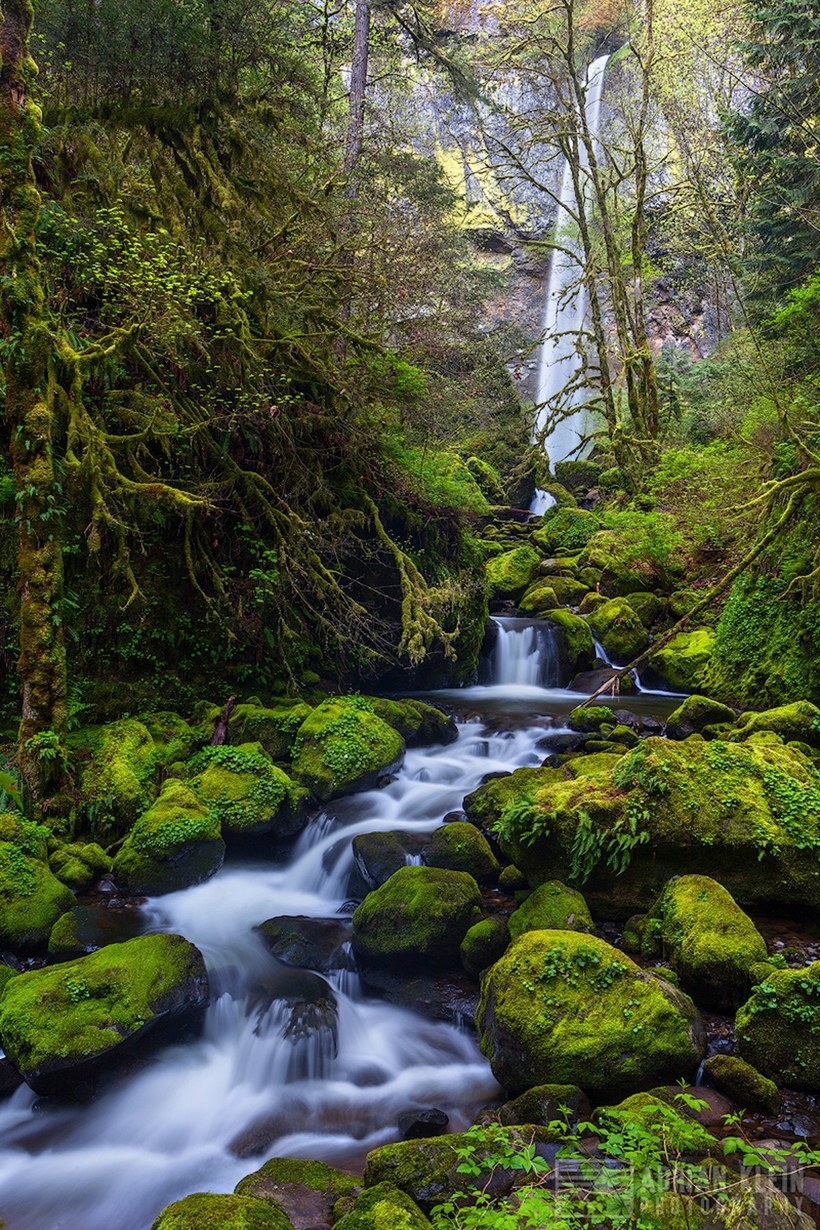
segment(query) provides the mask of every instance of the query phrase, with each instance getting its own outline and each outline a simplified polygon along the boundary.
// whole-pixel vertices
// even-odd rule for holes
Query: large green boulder
[[[467,813],[483,828],[497,831],[506,856],[525,873],[533,886],[553,878],[581,887],[595,914],[623,918],[650,908],[670,878],[679,874],[714,875],[744,909],[753,906],[820,909],[820,771],[799,749],[775,743],[705,741],[695,736],[681,743],[651,737],[618,759],[584,756],[560,768],[525,769],[486,784],[464,800]]]
[[[556,630],[559,655],[562,673],[567,681],[580,672],[593,669],[596,658],[594,642],[591,630],[586,620],[566,609],[558,609],[543,613],[543,619]]]
[[[46,947],[52,927],[59,917],[73,906],[75,898],[69,888],[55,877],[42,859],[25,852],[21,846],[8,841],[0,841],[0,947],[22,953]]]
[[[587,544],[600,528],[600,522],[591,512],[576,508],[560,508],[556,507],[545,514],[542,526],[531,535],[532,541],[544,555],[551,556],[558,550],[578,551]]]
[[[775,970],[755,987],[749,999],[737,1012],[736,1027],[740,1055],[762,1074],[781,1086],[813,1093],[820,1093],[820,962],[815,962],[806,968]]]
[[[482,1048],[500,1085],[513,1092],[548,1083],[577,1084],[598,1101],[627,1094],[637,1088],[692,1078],[705,1051],[705,1036],[699,1015],[689,999],[667,983],[641,970],[631,959],[596,937],[572,931],[526,931],[485,975],[476,1023]]]
[[[673,690],[696,692],[706,686],[715,632],[708,628],[698,628],[688,632],[681,632],[665,645],[652,652],[649,658],[650,667],[665,680]]]
[[[772,732],[779,735],[785,742],[795,740],[820,749],[820,708],[808,701],[803,700],[759,712],[744,712],[737,718],[735,730],[737,739],[744,740],[754,735],[766,732]]]
[[[65,884],[74,891],[86,891],[102,875],[110,871],[112,867],[112,858],[96,843],[70,843],[60,846],[50,854],[49,862],[52,872]]]
[[[554,1122],[568,1122],[573,1125],[583,1121],[588,1121],[591,1115],[591,1106],[588,1098],[579,1086],[572,1084],[554,1084],[533,1087],[503,1104],[497,1111],[498,1122],[505,1126],[533,1124],[547,1127]]]
[[[293,1224],[287,1216],[275,1206],[249,1196],[196,1193],[168,1206],[154,1221],[150,1230],[294,1230]]]
[[[205,741],[200,733],[177,713],[170,711],[161,711],[153,713],[139,715],[138,719],[145,727],[152,737],[162,764],[168,766],[189,759]]]
[[[289,1217],[296,1227],[331,1225],[334,1220],[334,1204],[345,1198],[351,1198],[360,1188],[360,1183],[350,1175],[318,1161],[288,1158],[273,1158],[265,1163],[260,1169],[244,1177],[235,1188],[235,1194],[266,1202]]]
[[[330,699],[317,706],[300,727],[294,747],[293,774],[315,797],[324,802],[331,798],[374,787],[381,777],[395,770],[403,758],[405,746],[402,736],[378,715],[370,701],[362,697],[351,696]]]
[[[649,637],[639,617],[632,608],[626,598],[618,597],[596,607],[587,617],[591,628],[611,660],[621,665],[629,663],[646,649],[649,643]]]
[[[594,931],[594,924],[585,900],[581,893],[554,879],[539,885],[512,914],[509,919],[509,932],[513,940],[528,931],[539,930],[574,930],[588,932]]]
[[[236,704],[228,724],[229,743],[237,746],[249,743],[258,743],[275,762],[286,762],[290,760],[294,743],[299,729],[311,712],[311,706],[301,701],[281,701],[271,708],[253,703]]]
[[[541,555],[529,545],[522,545],[486,561],[486,574],[490,598],[509,598],[514,600],[520,598],[538,574]]]
[[[643,925],[642,946],[645,956],[661,956],[677,973],[685,990],[704,1006],[722,1011],[733,1011],[748,997],[752,983],[752,966],[767,959],[767,944],[750,918],[740,908],[724,887],[709,877],[701,875],[684,875],[671,880],[651,909]]]
[[[684,739],[695,733],[701,733],[706,727],[735,724],[736,716],[735,710],[705,696],[694,694],[687,697],[673,712],[667,720],[666,730],[667,738]]]
[[[366,962],[400,962],[404,964],[445,966],[458,964],[462,939],[481,914],[481,896],[476,881],[467,873],[429,867],[409,866],[397,870],[385,884],[367,896],[353,914],[353,946],[358,958]]]
[[[428,843],[422,848],[422,860],[426,865],[448,870],[465,872],[478,881],[486,881],[496,876],[501,868],[487,840],[475,826],[467,822],[456,821],[445,825],[434,831]]]
[[[27,972],[10,981],[0,1003],[0,1038],[7,1054],[36,1093],[69,1093],[82,1081],[95,1077],[126,1050],[130,1051],[160,1025],[183,1024],[198,1018],[208,1004],[209,988],[204,962],[198,949],[179,935],[153,934],[106,947],[76,960]]]
[[[369,696],[366,701],[375,714],[395,730],[410,748],[422,747],[434,744],[450,744],[458,739],[458,729],[454,719],[435,706],[411,699],[397,700]]]
[[[283,771],[275,765],[259,744],[252,743],[236,747],[228,746],[206,747],[184,766],[190,788],[204,806],[212,811],[224,837],[271,834],[277,838],[287,838],[300,831],[305,824],[304,807],[307,793]]]
[[[610,597],[625,596],[633,592],[655,592],[662,583],[657,567],[650,556],[637,550],[629,535],[618,533],[612,530],[601,530],[592,537],[582,551],[578,559],[579,568],[594,568],[600,572],[600,591]]]
[[[68,738],[72,761],[78,780],[78,812],[84,827],[104,846],[125,835],[133,823],[150,805],[157,793],[159,772],[162,760],[161,753],[147,727],[136,719],[124,719],[107,725],[85,729]]]
[[[521,612],[529,615],[540,616],[549,611],[558,608],[561,604],[552,582],[554,578],[541,578],[529,587],[518,603],[518,607]]]
[[[365,1189],[354,1199],[350,1198],[340,1201],[335,1211],[339,1218],[333,1222],[333,1230],[431,1230],[431,1223],[418,1206],[407,1194],[389,1183],[378,1183]]]
[[[172,777],[166,781],[157,800],[137,821],[114,859],[114,876],[118,885],[129,893],[153,895],[176,891],[204,881],[217,872],[224,861],[225,851],[218,811],[202,802],[189,786]]]

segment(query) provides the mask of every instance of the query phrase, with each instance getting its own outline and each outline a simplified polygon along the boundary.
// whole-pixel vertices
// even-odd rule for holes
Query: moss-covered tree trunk
[[[52,447],[56,421],[51,363],[53,349],[45,315],[44,294],[36,247],[36,226],[41,203],[32,164],[41,136],[41,112],[29,94],[37,71],[28,49],[33,10],[30,0],[4,0],[0,9],[0,306],[0,331],[5,382],[5,415],[16,485],[18,533],[18,582],[20,601],[20,655],[18,667],[22,683],[22,716],[19,738],[19,765],[32,804],[41,809],[63,786],[63,747],[66,729],[66,662],[62,623],[63,572],[60,533],[59,491]]]

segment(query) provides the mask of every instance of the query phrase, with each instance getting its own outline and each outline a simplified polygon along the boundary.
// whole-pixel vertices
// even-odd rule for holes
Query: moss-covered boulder
[[[112,867],[112,858],[96,843],[68,843],[57,848],[51,855],[49,860],[52,873],[72,890],[80,892],[89,888],[102,875],[110,871]]]
[[[554,466],[556,479],[575,495],[588,493],[591,489],[597,486],[601,478],[602,468],[600,464],[589,459],[567,460],[559,462]]]
[[[579,1086],[572,1084],[558,1084],[554,1083],[533,1087],[517,1097],[504,1103],[497,1112],[498,1122],[505,1126],[524,1125],[529,1124],[547,1126],[554,1122],[567,1122],[573,1127],[580,1122],[590,1120],[591,1107],[588,1097]]]
[[[751,919],[740,908],[724,887],[709,877],[700,875],[684,875],[671,880],[649,912],[643,924],[642,945],[645,956],[662,956],[679,975],[684,988],[699,1004],[722,1011],[733,1011],[748,997],[752,983],[751,970],[756,963],[767,960],[767,945]]]
[[[820,908],[820,771],[800,750],[780,744],[708,742],[696,737],[680,743],[653,737],[619,758],[584,756],[560,768],[526,769],[487,783],[465,799],[466,812],[483,827],[498,832],[505,855],[524,871],[532,885],[554,878],[581,886],[594,914],[624,918],[650,908],[670,878],[680,873],[714,875],[744,909],[751,905]]]
[[[543,613],[544,621],[556,629],[560,662],[563,677],[568,682],[576,673],[593,669],[596,658],[594,642],[591,630],[586,620],[564,608]]]
[[[600,571],[600,590],[609,597],[627,596],[631,592],[655,592],[662,581],[657,568],[650,556],[637,550],[630,536],[610,530],[601,530],[592,537],[581,552],[578,562],[580,568],[590,567]]]
[[[665,645],[652,652],[649,658],[650,667],[665,680],[672,689],[693,692],[703,689],[707,683],[709,666],[715,634],[711,628],[698,628],[688,632],[681,632]]]
[[[427,867],[412,866],[399,869],[386,883],[365,898],[353,915],[353,946],[358,958],[366,962],[391,962],[443,966],[459,964],[461,939],[481,915],[481,898],[476,881],[466,873]]]
[[[638,591],[626,595],[626,600],[645,628],[651,629],[661,618],[665,609],[665,602],[654,593],[643,591]]]
[[[600,703],[581,706],[572,711],[567,720],[570,730],[582,733],[600,733],[606,730],[613,730],[617,723],[616,713],[607,705]]]
[[[611,660],[622,665],[629,663],[641,653],[649,644],[649,637],[639,617],[632,608],[626,598],[620,597],[611,599],[593,610],[588,617],[589,625]]]
[[[741,1057],[780,1086],[815,1093],[820,1092],[820,961],[804,968],[773,971],[766,979],[755,987],[749,999],[737,1012],[736,1023],[738,1043]]]
[[[380,1147],[368,1153],[363,1182],[368,1189],[382,1183],[401,1189],[426,1213],[456,1192],[465,1190],[465,1175],[458,1170],[461,1163],[459,1150],[469,1146],[479,1173],[469,1175],[469,1185],[487,1189],[492,1196],[504,1196],[511,1191],[520,1170],[494,1164],[500,1151],[547,1143],[554,1139],[546,1129],[496,1128],[474,1129],[469,1133],[401,1142]]]
[[[569,930],[588,932],[594,931],[594,924],[585,900],[581,893],[554,879],[539,885],[511,915],[509,921],[509,929],[512,939],[518,939],[524,932],[539,930]]]
[[[510,941],[510,934],[507,921],[500,917],[491,917],[480,920],[468,929],[461,943],[460,955],[463,968],[472,977],[477,978],[482,971],[496,962],[503,954]]]
[[[545,555],[553,555],[557,550],[577,551],[584,547],[600,528],[600,522],[591,512],[576,508],[560,508],[556,506],[545,514],[542,526],[531,535],[533,544]]]
[[[185,766],[190,788],[204,806],[213,813],[224,837],[270,834],[281,839],[293,836],[304,827],[306,791],[275,765],[259,744],[206,747]]]
[[[19,845],[0,840],[0,947],[22,953],[46,947],[52,927],[59,917],[74,904],[74,897],[69,888],[54,876],[45,862],[25,852]]]
[[[456,821],[445,825],[434,831],[429,841],[422,849],[422,860],[428,866],[467,873],[479,882],[495,878],[499,871],[499,864],[487,840],[474,825],[467,822]]]
[[[78,810],[83,824],[97,841],[104,846],[125,835],[133,823],[150,805],[157,793],[162,755],[147,727],[136,719],[125,719],[107,725],[85,729],[69,737],[73,766],[78,778]]]
[[[705,1050],[705,1037],[700,1019],[690,1000],[669,985],[644,973],[631,959],[595,937],[570,931],[533,931],[518,938],[483,978],[477,1022],[481,1046],[500,1084],[513,1092],[548,1083],[576,1083],[597,1100],[624,1095],[636,1088],[692,1077]]]
[[[648,1135],[656,1136],[672,1154],[690,1157],[704,1157],[717,1149],[716,1138],[686,1112],[647,1092],[641,1092],[631,1095],[615,1106],[607,1106],[597,1112],[597,1116],[607,1127],[639,1128]]]
[[[808,701],[798,701],[759,712],[745,712],[736,720],[735,737],[743,740],[763,732],[772,732],[780,736],[784,742],[798,741],[815,748],[820,748],[820,708]]]
[[[275,706],[269,707],[252,703],[239,704],[234,708],[228,724],[229,743],[238,746],[249,743],[258,743],[275,762],[289,762],[299,728],[311,713],[311,706],[302,701],[279,701]]]
[[[731,1099],[740,1107],[752,1110],[759,1109],[776,1114],[780,1102],[777,1086],[748,1063],[737,1056],[717,1054],[710,1057],[704,1064],[703,1075],[707,1083]]]
[[[168,1206],[153,1222],[150,1230],[294,1230],[293,1224],[287,1216],[275,1206],[249,1196],[196,1193]]]
[[[160,1025],[182,1024],[197,1018],[208,1004],[209,991],[204,962],[198,949],[179,935],[155,934],[108,946],[78,960],[24,973],[10,982],[0,1003],[0,1038],[7,1054],[37,1093],[59,1093],[72,1090],[80,1082],[97,1075],[123,1053],[141,1042]]]
[[[402,736],[376,713],[371,702],[359,696],[332,698],[319,705],[300,727],[294,747],[293,775],[321,801],[375,786],[381,777],[395,770],[402,761],[405,745]]]
[[[414,748],[437,744],[450,744],[458,739],[458,728],[453,718],[435,706],[411,699],[397,700],[368,696],[367,702],[375,714],[395,730],[404,740],[407,747]]]
[[[360,1190],[360,1182],[349,1175],[319,1161],[287,1158],[273,1158],[256,1171],[243,1178],[235,1188],[235,1194],[266,1202],[284,1213],[298,1227],[330,1225],[334,1218],[334,1204],[345,1198],[350,1198]]]
[[[532,547],[525,544],[506,552],[487,561],[486,574],[490,598],[509,598],[515,600],[520,598],[538,574],[541,555]]]
[[[224,861],[225,847],[218,810],[201,801],[191,788],[181,781],[172,778],[166,781],[157,800],[137,821],[114,860],[114,875],[118,885],[129,893],[156,895],[175,891],[205,881],[218,871]]]
[[[365,1189],[354,1199],[350,1197],[339,1202],[335,1210],[334,1230],[431,1230],[431,1223],[418,1206],[406,1193],[388,1183],[379,1183]]]
[[[542,578],[529,587],[518,603],[519,610],[525,614],[539,616],[560,606],[560,602],[552,583],[552,578]]]
[[[687,697],[678,708],[674,710],[667,720],[666,733],[669,738],[684,739],[695,733],[701,733],[706,727],[727,724],[734,724],[736,717],[735,711],[729,707],[707,697],[695,694]]]
[[[154,741],[161,762],[165,767],[189,759],[205,741],[201,733],[178,714],[171,711],[161,711],[153,713],[139,715],[138,719],[147,729]]]
[[[26,819],[19,811],[7,811],[0,814],[0,841],[18,847],[24,854],[42,861],[48,861],[50,848],[59,848],[59,839],[55,838],[46,825]]]

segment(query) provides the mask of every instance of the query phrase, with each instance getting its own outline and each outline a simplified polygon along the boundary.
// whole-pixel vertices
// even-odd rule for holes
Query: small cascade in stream
[[[560,684],[560,663],[555,630],[552,626],[541,621],[515,617],[495,617],[492,622],[497,626],[497,636],[490,663],[491,674],[490,683],[495,686],[554,687]]]
[[[540,488],[536,488],[534,496],[530,506],[530,515],[533,517],[541,517],[551,508],[557,503],[555,497]]]
[[[576,235],[577,206],[571,166],[567,159],[563,172],[555,231],[553,255],[546,294],[543,341],[539,358],[537,397],[539,408],[534,435],[538,439],[557,404],[570,413],[550,431],[545,443],[551,468],[558,462],[577,455],[585,427],[584,403],[587,395],[581,383],[582,366],[581,337],[587,310],[587,293],[580,279],[583,269],[583,258]],[[599,130],[605,71],[609,55],[604,55],[595,60],[588,69],[586,81],[586,118],[590,133],[596,138]],[[579,148],[582,181],[588,162],[582,142]]]

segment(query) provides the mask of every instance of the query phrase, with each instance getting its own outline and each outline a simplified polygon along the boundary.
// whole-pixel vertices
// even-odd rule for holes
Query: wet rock
[[[449,745],[458,739],[458,728],[453,718],[438,707],[416,700],[391,700],[379,697],[367,697],[368,701],[376,715],[395,729],[404,740],[408,749],[439,744]]]
[[[223,837],[243,837],[269,833],[278,839],[285,839],[301,831],[306,821],[305,807],[307,792],[274,764],[258,742],[239,746],[216,746],[203,749],[185,767],[190,788],[218,821]]]
[[[334,970],[355,968],[348,948],[353,928],[348,920],[340,919],[323,919],[301,916],[277,916],[258,925],[254,929],[264,940],[271,953],[286,965],[326,973]]]
[[[682,691],[695,692],[707,685],[707,675],[715,637],[714,631],[709,628],[697,628],[691,631],[681,632],[668,643],[650,654],[649,666],[668,683],[670,688]]]
[[[514,600],[522,596],[525,591],[538,574],[541,555],[529,545],[522,545],[495,557],[487,561],[486,570],[489,594],[492,599],[509,598]]]
[[[284,1213],[295,1230],[328,1230],[334,1219],[333,1213],[334,1205],[341,1199],[352,1196],[360,1190],[360,1182],[350,1175],[318,1161],[286,1158],[273,1158],[258,1170],[242,1179],[234,1190],[237,1195],[263,1201]]]
[[[113,861],[97,843],[70,843],[52,852],[49,861],[52,872],[65,884],[74,891],[86,891],[103,874],[111,871]]]
[[[406,1112],[400,1115],[397,1122],[398,1130],[402,1140],[408,1140],[426,1138],[431,1138],[442,1135],[446,1130],[449,1124],[449,1116],[443,1111],[437,1108],[422,1108]]]
[[[553,1122],[566,1120],[573,1126],[591,1117],[591,1106],[586,1094],[575,1084],[547,1084],[532,1088],[516,1098],[504,1103],[495,1113],[496,1121],[505,1126],[532,1124],[547,1126]]]
[[[590,670],[595,664],[595,650],[592,634],[586,620],[568,610],[562,608],[544,613],[543,620],[556,628],[561,677],[565,682],[580,672]]]
[[[187,784],[172,778],[165,782],[159,796],[148,810],[139,817],[114,860],[114,878],[120,888],[130,893],[141,895],[157,895],[182,889],[205,881],[217,872],[224,861],[225,844],[222,838],[220,820],[215,809],[203,802]]]
[[[471,977],[477,978],[482,971],[491,965],[502,956],[510,941],[510,931],[506,919],[498,917],[490,917],[482,920],[472,926],[467,932],[462,942],[460,952],[462,966]]]
[[[115,909],[98,905],[76,906],[58,919],[51,931],[48,947],[49,957],[53,960],[65,961],[85,955],[111,944],[135,938],[142,933],[144,925],[143,917],[137,910]]]
[[[367,988],[378,993],[389,1002],[418,1012],[429,1019],[460,1025],[473,1026],[478,1003],[478,992],[474,984],[465,977],[454,975],[408,977],[388,970],[367,966],[362,971],[363,980]]]
[[[379,716],[366,697],[355,696],[330,698],[315,708],[299,729],[293,751],[293,774],[321,801],[376,787],[380,779],[396,770],[404,758],[405,742],[401,735]]]
[[[450,823],[436,830],[422,849],[421,854],[424,865],[448,870],[465,872],[479,882],[492,879],[498,875],[499,864],[488,842],[475,826],[467,822],[462,821]]]
[[[706,726],[722,723],[734,723],[736,716],[735,711],[727,706],[703,696],[693,695],[688,697],[670,716],[667,722],[666,731],[668,737],[681,740],[692,734],[703,731]]]
[[[614,598],[601,605],[596,606],[588,617],[589,624],[611,660],[625,665],[638,656],[649,645],[649,636],[639,617],[629,604],[626,598]]]
[[[408,863],[408,857],[418,857],[428,840],[426,836],[395,830],[384,832],[376,832],[357,835],[353,840],[352,847],[356,868],[368,891],[373,891],[388,881],[393,874]]]
[[[442,966],[458,964],[460,944],[469,927],[481,917],[481,898],[476,881],[466,873],[429,867],[402,867],[384,885],[366,897],[353,916],[353,946],[358,960],[368,963],[389,963],[398,961],[406,965]]]
[[[739,1057],[726,1055],[715,1055],[706,1061],[703,1071],[704,1079],[743,1108],[752,1110],[760,1109],[776,1113],[780,1101],[776,1085]]]
[[[52,928],[60,916],[72,907],[75,901],[73,893],[53,875],[44,859],[27,854],[16,842],[0,840],[0,948],[19,953],[35,952],[45,948]]]

